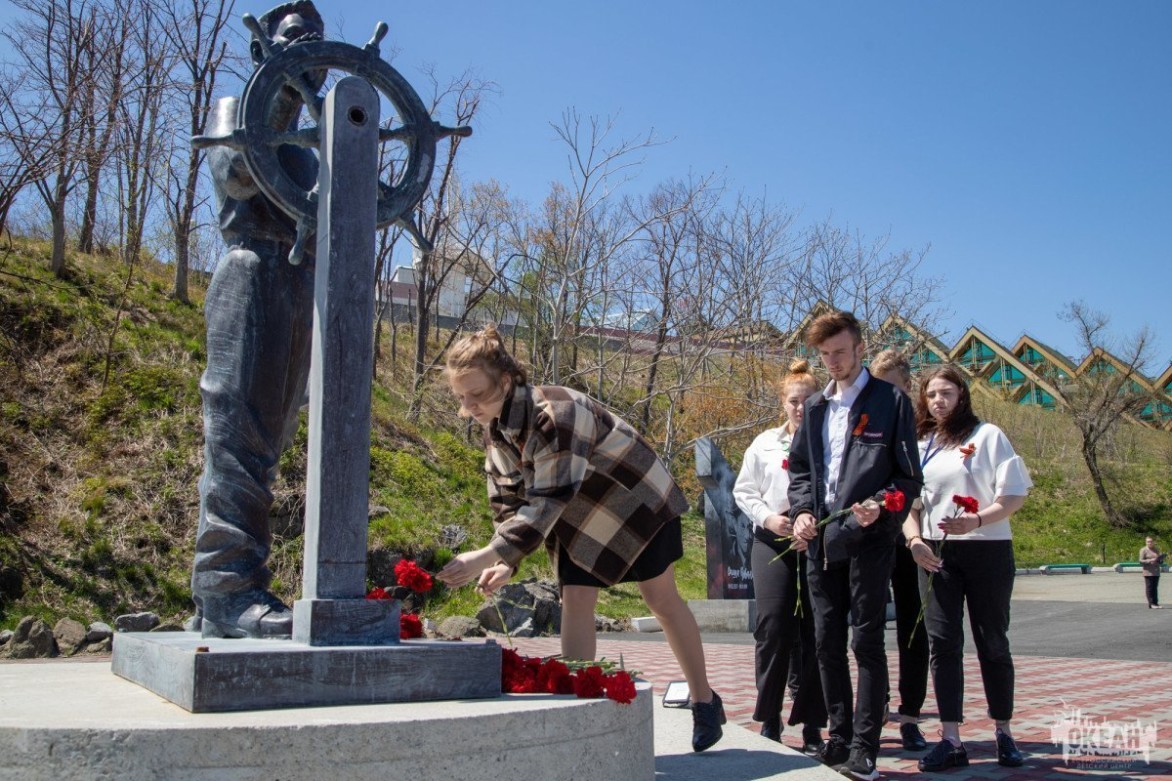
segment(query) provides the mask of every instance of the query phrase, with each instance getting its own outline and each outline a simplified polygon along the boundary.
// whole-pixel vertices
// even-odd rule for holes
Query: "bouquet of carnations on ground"
[[[412,560],[401,559],[395,566],[396,585],[390,588],[376,587],[367,594],[367,599],[398,599],[404,602],[418,594],[420,606],[416,611],[408,611],[406,602],[400,612],[400,639],[419,638],[423,636],[422,620],[418,611],[422,609],[422,603],[425,599],[425,594],[430,591],[434,583],[432,576]]]
[[[564,660],[557,657],[524,657],[514,649],[502,649],[502,693],[530,693],[573,694],[580,698],[607,698],[622,704],[629,704],[634,700],[636,693],[633,675],[624,669],[621,661],[617,664],[604,659],[597,661],[584,661]]]

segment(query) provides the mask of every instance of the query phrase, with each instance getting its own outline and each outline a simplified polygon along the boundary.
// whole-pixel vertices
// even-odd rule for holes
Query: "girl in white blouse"
[[[963,697],[964,611],[968,607],[990,716],[996,723],[995,735],[999,765],[1017,768],[1024,760],[1009,731],[1014,701],[1014,667],[1007,635],[1015,570],[1009,517],[1022,506],[1032,484],[1023,462],[998,426],[980,421],[973,412],[967,383],[957,367],[943,366],[924,375],[916,401],[917,430],[924,476],[924,489],[903,527],[908,546],[921,569],[921,590],[927,590],[924,625],[929,639],[932,677],[942,725],[942,739],[918,764],[923,772],[968,765],[967,752],[959,736]],[[970,499],[977,500],[975,512],[963,505]]]
[[[819,388],[805,361],[795,361],[778,387],[783,409],[783,425],[760,433],[746,452],[734,490],[734,499],[754,524],[754,539],[751,558],[757,612],[755,662],[758,694],[753,719],[762,722],[761,735],[779,742],[782,729],[780,712],[788,678],[793,699],[788,724],[803,724],[803,751],[812,755],[822,747],[821,731],[828,719],[815,655],[813,617],[806,584],[804,540],[782,556],[794,541],[792,520],[788,515],[788,458],[793,435],[802,418],[804,401]]]

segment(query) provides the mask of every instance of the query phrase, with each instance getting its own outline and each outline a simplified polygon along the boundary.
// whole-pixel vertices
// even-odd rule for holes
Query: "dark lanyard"
[[[944,448],[944,443],[934,449],[932,447],[935,437],[935,432],[933,432],[928,441],[921,463],[921,469],[923,470],[929,461],[933,458]]]

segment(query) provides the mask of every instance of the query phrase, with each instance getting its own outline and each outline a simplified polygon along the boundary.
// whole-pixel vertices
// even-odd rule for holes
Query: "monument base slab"
[[[499,695],[492,699],[276,710],[259,713],[189,713],[112,674],[102,662],[63,662],[51,664],[0,664],[0,781],[90,781],[107,778],[122,781],[322,781],[385,781],[389,779],[542,779],[546,781],[640,781],[655,777],[653,701],[649,683],[638,683],[635,703],[623,706],[607,700],[547,695]]]
[[[501,694],[501,649],[494,642],[472,643],[423,640],[401,642],[395,645],[324,647],[288,640],[212,639],[191,632],[117,633],[114,638],[112,672],[149,690],[194,713],[438,700],[495,698]]]

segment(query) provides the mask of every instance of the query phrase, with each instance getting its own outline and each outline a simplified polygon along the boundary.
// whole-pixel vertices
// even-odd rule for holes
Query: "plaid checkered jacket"
[[[658,530],[687,510],[687,500],[651,446],[632,428],[588,396],[562,386],[516,386],[498,418],[485,433],[489,501],[495,515],[495,532],[490,544],[502,561],[514,567],[544,541],[556,570],[558,546],[563,547],[572,561],[604,583],[618,583]]]

